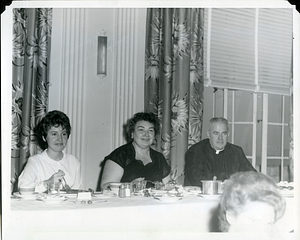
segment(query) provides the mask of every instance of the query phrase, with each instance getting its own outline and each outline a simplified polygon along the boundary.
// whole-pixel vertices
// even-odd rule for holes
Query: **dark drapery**
[[[178,177],[177,182],[181,183],[184,169],[184,156],[188,147],[201,140],[203,112],[203,9],[173,8],[165,9],[148,9],[147,13],[146,48],[145,63],[146,61],[145,76],[145,110],[154,112],[158,116],[161,121],[161,136],[157,141],[157,150],[162,151],[172,168],[173,177]]]

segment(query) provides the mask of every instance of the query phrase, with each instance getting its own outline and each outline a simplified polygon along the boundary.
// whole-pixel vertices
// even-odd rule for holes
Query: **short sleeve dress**
[[[137,178],[145,178],[145,180],[156,181],[162,181],[162,179],[169,175],[170,171],[170,167],[167,162],[165,158],[161,153],[154,150],[154,149],[150,148],[150,155],[152,162],[144,165],[142,161],[135,158],[136,154],[133,144],[130,142],[116,149],[109,155],[105,157],[104,161],[108,160],[112,160],[124,169],[124,173],[121,179],[121,182],[130,182]]]

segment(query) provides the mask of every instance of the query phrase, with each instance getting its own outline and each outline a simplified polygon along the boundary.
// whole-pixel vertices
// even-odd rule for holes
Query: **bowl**
[[[25,195],[32,195],[34,193],[35,189],[35,187],[20,187],[19,190],[20,194]]]

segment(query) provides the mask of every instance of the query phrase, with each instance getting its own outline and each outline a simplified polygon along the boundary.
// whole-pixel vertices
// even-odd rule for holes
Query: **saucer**
[[[94,192],[92,195],[93,198],[100,198],[98,199],[105,198],[109,198],[117,196],[117,194],[113,192],[109,191],[110,192],[102,192],[104,193],[100,192]]]
[[[156,199],[164,203],[174,203],[182,199],[184,197],[171,196],[167,196],[159,194],[153,194],[154,199]]]
[[[24,194],[26,195],[22,194],[18,193],[20,192],[14,192],[13,195],[17,197],[21,198],[25,200],[36,199],[38,195],[38,193],[28,194]]]
[[[201,188],[197,186],[187,186],[183,188],[185,189],[184,190],[188,193],[186,194],[197,195],[202,193]]]
[[[217,200],[222,196],[220,194],[212,195],[202,194],[198,194],[198,196],[203,198],[206,199]]]
[[[76,194],[74,193],[60,193],[60,196],[62,196],[70,198],[76,198],[77,196],[77,192]]]
[[[281,195],[285,197],[294,197],[294,192],[292,192],[280,191]]]
[[[161,190],[151,189],[150,193],[154,195],[161,195],[166,194],[169,192],[165,190]]]
[[[67,200],[69,198],[62,196],[56,196],[58,197],[48,198],[37,198],[37,200],[42,201],[45,203],[50,204],[58,204],[62,202]]]

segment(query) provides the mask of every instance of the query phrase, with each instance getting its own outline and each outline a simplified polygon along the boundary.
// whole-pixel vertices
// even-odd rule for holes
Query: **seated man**
[[[241,147],[235,145],[227,142],[228,140],[229,132],[228,122],[225,118],[215,117],[210,120],[207,134],[208,138],[201,141],[190,147],[186,154],[185,171],[185,175],[184,186],[202,186],[201,180],[213,180],[214,176],[216,176],[218,180],[223,181],[228,178],[234,173],[242,171],[256,171],[246,157]]]

